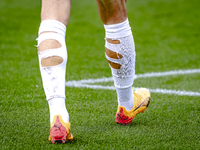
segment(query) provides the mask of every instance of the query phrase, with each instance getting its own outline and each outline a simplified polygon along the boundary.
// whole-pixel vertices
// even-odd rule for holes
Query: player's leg
[[[116,115],[116,119],[117,123],[126,124],[130,123],[136,114],[133,110],[141,103],[140,100],[141,96],[135,96],[139,94],[133,94],[132,90],[132,86],[134,78],[135,70],[135,47],[131,29],[129,23],[127,16],[126,5],[126,0],[96,0],[99,12],[100,17],[104,25],[106,32],[106,40],[105,49],[106,57],[109,63],[112,73],[117,93],[118,99],[118,103],[119,107]],[[142,94],[147,93],[146,96],[142,96],[143,102],[146,98],[150,99],[150,94],[148,90],[143,90]],[[141,107],[146,109],[149,100],[147,100],[144,107]],[[144,110],[144,109],[140,109],[140,112]],[[133,114],[128,112],[134,112]],[[122,108],[122,112],[120,112]],[[122,116],[125,115],[125,117]]]
[[[126,8],[126,4],[125,0],[97,0],[97,3],[100,17],[104,25],[106,32],[106,44],[105,46],[106,56],[112,71],[117,92],[119,105],[124,107],[129,110],[133,107],[134,100],[132,92],[132,87],[134,75],[135,52],[133,39],[131,29],[128,22]],[[130,47],[125,49],[124,48],[124,53],[120,47],[128,45]],[[127,64],[121,64],[124,63],[125,63],[125,62],[119,62],[123,59]],[[129,64],[127,65],[129,66],[124,66],[124,65]],[[126,68],[124,67],[128,67],[126,71]]]
[[[41,21],[39,30],[38,43],[38,52],[40,69],[43,82],[44,89],[49,106],[50,112],[50,121],[51,125],[50,136],[50,140],[54,143],[57,141],[61,141],[64,143],[68,140],[72,140],[73,136],[70,133],[70,129],[69,116],[65,104],[65,77],[67,57],[67,51],[65,41],[66,27],[68,23],[70,15],[71,0],[42,0]]]
[[[126,0],[96,0],[98,8],[99,14],[100,17],[104,25],[118,24],[119,23],[124,22],[127,18],[126,4]]]

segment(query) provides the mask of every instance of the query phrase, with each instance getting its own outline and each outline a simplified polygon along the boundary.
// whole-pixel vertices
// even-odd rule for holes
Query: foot
[[[61,116],[62,115],[55,115],[52,124],[51,122],[51,126],[49,140],[50,141],[54,144],[57,142],[58,143],[65,143],[69,140],[73,140],[73,136],[70,132],[70,122],[66,123],[63,120]]]
[[[133,108],[129,111],[126,110],[125,107],[121,106],[118,106],[118,109],[116,115],[116,122],[120,124],[126,125],[132,122],[132,121],[137,114],[142,113],[143,113],[148,106],[150,102],[150,96],[151,98],[150,91],[148,89],[144,88],[141,88],[139,89],[134,92],[133,91],[134,97],[134,104]]]

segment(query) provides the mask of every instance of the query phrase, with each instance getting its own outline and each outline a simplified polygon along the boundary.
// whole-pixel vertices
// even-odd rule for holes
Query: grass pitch
[[[116,92],[109,90],[100,90],[81,88],[74,88],[66,87],[66,104],[70,115],[71,131],[74,136],[74,140],[66,144],[59,144],[53,145],[48,141],[49,131],[49,112],[47,103],[45,100],[39,69],[37,54],[36,43],[37,34],[40,22],[40,1],[26,0],[2,0],[0,4],[0,90],[0,149],[110,149],[200,149],[200,97],[190,96],[181,96],[165,94],[152,93],[152,100],[148,108],[144,114],[140,114],[136,116],[132,123],[127,126],[122,126],[115,123],[115,115],[117,107]],[[164,71],[183,69],[193,69],[200,68],[200,36],[199,32],[200,22],[200,11],[199,7],[200,3],[198,0],[163,0],[133,1],[129,0],[127,4],[129,21],[132,28],[136,46],[136,74],[140,73]],[[73,0],[70,21],[68,26],[66,39],[69,57],[68,60],[66,78],[68,80],[76,80],[92,78],[110,77],[111,73],[104,55],[104,36],[105,32],[102,24],[99,18],[95,1],[87,0],[83,1]],[[200,92],[200,74],[196,73],[191,75],[164,77],[135,80],[134,87],[143,86],[149,88],[163,88],[177,90],[183,90]]]

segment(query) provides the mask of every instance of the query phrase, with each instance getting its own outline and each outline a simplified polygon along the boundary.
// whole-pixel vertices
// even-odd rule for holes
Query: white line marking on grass
[[[93,79],[86,79],[75,81],[77,80],[68,81],[64,84],[69,87],[85,88],[98,89],[102,89],[115,90],[115,87],[113,86],[92,85],[90,84],[99,83],[108,82],[112,82],[114,78],[110,77],[107,78],[105,77],[101,78]],[[135,79],[142,78],[154,77],[158,77],[174,75],[183,75],[187,74],[200,73],[200,69],[190,69],[186,70],[177,70],[162,72],[154,72],[142,74],[137,74],[135,75]],[[200,94],[199,92],[187,91],[174,90],[162,89],[148,89],[153,93],[171,94],[186,96],[200,96]],[[136,90],[139,88],[135,87],[133,88]]]
[[[189,69],[187,70],[177,70],[162,72],[154,72],[142,74],[136,74],[135,79],[140,78],[155,77],[167,76],[174,75],[182,75],[189,74],[200,73],[200,69]]]
[[[200,96],[200,93],[199,92],[187,91],[183,90],[185,91],[175,90],[161,89],[150,89],[148,90],[152,93],[156,93],[169,94],[173,94],[183,96]]]

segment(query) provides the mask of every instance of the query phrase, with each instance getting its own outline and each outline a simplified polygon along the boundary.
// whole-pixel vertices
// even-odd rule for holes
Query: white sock
[[[61,115],[63,120],[65,123],[69,122],[69,115],[67,111],[65,103],[65,99],[61,98],[54,98],[48,101],[50,112],[50,120],[51,124],[55,115]]]
[[[106,43],[105,47],[114,52],[123,56],[122,58],[118,59],[113,59],[106,55],[106,58],[111,62],[116,63],[121,65],[120,69],[115,69],[110,66],[112,73],[117,93],[118,99],[118,105],[120,106],[124,106],[127,110],[131,110],[134,104],[134,98],[132,90],[132,86],[134,78],[135,70],[135,47],[133,38],[131,30],[129,23],[127,18],[127,20],[123,22],[118,24],[108,25],[104,25],[104,27],[106,31],[106,38],[113,40],[119,40],[121,44],[112,44],[106,41]]]
[[[46,21],[42,21],[39,29],[38,46],[42,42],[46,40],[51,39],[58,41],[61,45],[61,47],[48,49],[44,51],[38,53],[39,59],[40,70],[42,78],[43,84],[44,89],[47,101],[48,101],[50,112],[50,122],[52,122],[55,115],[59,115],[58,114],[62,116],[63,121],[67,123],[69,121],[69,117],[65,104],[65,75],[66,69],[67,55],[67,51],[65,42],[65,38],[66,28],[64,24],[56,20],[44,20]],[[41,63],[43,59],[53,57],[53,56],[57,56],[61,58],[62,58],[63,62],[61,64],[53,66],[43,67]]]
[[[134,104],[134,98],[133,94],[132,87],[127,87],[129,88],[119,89],[121,88],[116,88],[118,99],[118,105],[121,106],[125,107],[127,111],[131,110]]]

